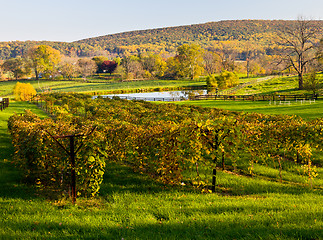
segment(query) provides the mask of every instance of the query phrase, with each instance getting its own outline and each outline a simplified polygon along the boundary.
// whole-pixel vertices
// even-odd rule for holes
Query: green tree
[[[187,45],[189,44],[185,44],[177,48],[178,55],[178,59],[180,63],[181,73],[182,77],[188,77],[191,79],[193,79],[198,76],[202,74],[204,69],[203,66],[203,55],[204,51],[199,45],[195,44]]]
[[[27,55],[31,61],[32,67],[34,71],[37,81],[39,77],[40,72],[41,73],[46,77],[48,77],[54,74],[56,69],[57,69],[58,65],[61,60],[61,56],[59,51],[52,48],[52,47],[45,45],[41,45],[39,46],[35,46],[29,49]]]

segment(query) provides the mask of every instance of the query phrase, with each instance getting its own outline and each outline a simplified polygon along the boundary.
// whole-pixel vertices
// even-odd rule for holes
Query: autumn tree
[[[127,75],[125,69],[122,65],[117,65],[117,67],[114,72],[114,74],[119,76],[121,80],[123,80],[127,78]]]
[[[206,78],[207,87],[208,89],[213,88],[218,88],[218,79],[219,77],[217,75],[213,74],[209,74]]]
[[[96,56],[91,59],[97,64],[97,72],[99,73],[103,73],[104,69],[102,69],[102,66],[103,62],[109,60],[107,57],[103,56]]]
[[[255,61],[251,61],[254,60],[255,56],[255,51],[256,50],[252,49],[251,44],[248,43],[246,46],[245,55],[246,61],[246,65],[247,77],[248,79],[251,71],[251,63]]]
[[[312,71],[305,77],[304,82],[304,88],[307,90],[312,92],[314,97],[316,95],[318,91],[321,86],[321,82],[317,75],[315,71]]]
[[[97,64],[92,60],[88,58],[82,58],[78,60],[79,71],[85,81],[87,77],[93,74],[97,71]]]
[[[180,63],[181,73],[182,77],[188,77],[191,79],[193,79],[198,76],[202,74],[204,69],[203,66],[203,55],[204,51],[199,45],[195,44],[187,45],[189,44],[185,44],[177,48],[178,55],[178,59]]]
[[[165,73],[165,77],[168,78],[173,78],[178,79],[176,78],[182,77],[183,73],[182,74],[181,64],[178,56],[173,56],[175,57],[170,57],[166,60],[166,64],[167,68]]]
[[[55,70],[56,70],[61,59],[61,56],[59,51],[49,46],[45,45],[41,45],[39,46],[35,46],[29,49],[27,55],[30,60],[31,60],[31,64],[35,74],[37,81],[39,77],[40,72],[41,73],[46,77],[48,77],[54,74]]]
[[[163,77],[167,68],[166,62],[159,54],[149,53],[148,54],[144,54],[140,56],[140,61],[144,70],[148,73],[153,77]]]
[[[2,79],[3,75],[3,70],[2,65],[3,63],[0,59],[0,79]]]
[[[79,66],[77,60],[77,58],[70,57],[66,57],[64,58],[63,58],[59,67],[60,72],[65,79],[71,80],[75,77],[76,77],[79,71]]]
[[[316,59],[314,48],[314,41],[316,37],[318,32],[318,28],[315,21],[311,21],[300,18],[298,20],[285,27],[283,31],[280,35],[280,42],[281,40],[283,45],[282,58],[282,62],[287,63],[287,68],[290,67],[297,72],[298,78],[298,85],[299,89],[304,89],[304,75],[307,71],[307,67],[310,63]]]
[[[204,64],[204,68],[207,74],[210,75],[216,73],[219,69],[219,65],[220,59],[219,55],[212,51],[205,51],[205,53],[203,55]]]
[[[14,94],[16,100],[19,101],[28,101],[32,99],[32,97],[36,95],[36,91],[33,86],[29,83],[23,83],[17,82],[13,90],[13,94]]]
[[[112,74],[116,69],[118,65],[115,61],[107,60],[106,60],[101,64],[101,68],[103,72],[108,72],[106,73]]]
[[[12,74],[16,80],[24,75],[24,63],[22,58],[20,57],[16,58],[6,59],[2,65],[2,69],[6,72],[8,72],[12,73]]]
[[[130,56],[126,56],[122,59],[121,64],[124,70],[127,79],[136,79],[141,77],[144,75],[144,71],[142,65],[140,61],[140,58],[136,55],[132,55]]]
[[[219,88],[222,89],[230,88],[235,86],[238,85],[239,81],[239,78],[237,74],[233,72],[225,71],[224,71],[218,76],[217,81],[217,83]]]
[[[254,60],[251,60],[249,64],[249,68],[247,77],[249,77],[249,75],[250,73],[257,76],[262,75],[263,75],[267,72],[266,71],[259,61],[258,62],[255,58]]]
[[[320,41],[317,53],[318,64],[320,65],[321,68],[323,65],[323,37]]]
[[[221,66],[221,71],[234,71],[235,69],[235,60],[236,54],[233,50],[233,49],[224,44],[220,44],[215,50],[215,51],[219,57]]]
[[[207,87],[210,88],[214,88],[225,89],[233,87],[239,84],[239,78],[237,74],[233,72],[226,71],[222,71],[220,75],[212,74],[211,74],[206,77]]]

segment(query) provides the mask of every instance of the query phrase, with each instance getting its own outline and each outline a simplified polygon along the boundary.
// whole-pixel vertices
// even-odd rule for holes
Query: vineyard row
[[[94,196],[99,190],[107,164],[112,161],[131,166],[135,171],[148,175],[157,180],[166,184],[186,184],[201,188],[205,191],[215,191],[215,169],[226,169],[237,171],[242,162],[248,162],[248,171],[252,176],[254,163],[278,166],[281,180],[283,170],[288,171],[286,163],[292,163],[300,169],[299,174],[305,176],[310,183],[316,175],[316,167],[313,160],[313,151],[323,151],[323,118],[308,122],[296,116],[273,116],[231,112],[224,110],[203,108],[192,106],[180,106],[173,104],[157,104],[141,101],[131,101],[99,98],[94,100],[89,95],[77,94],[51,94],[41,96],[45,106],[54,118],[41,119],[27,110],[24,115],[13,115],[8,122],[15,149],[14,161],[25,170],[27,179],[41,187],[57,191],[61,194],[68,194],[71,168],[76,170],[78,195]],[[63,153],[61,148],[50,135],[54,136],[67,135],[83,135],[75,140],[76,147],[82,146],[77,156],[75,166],[71,166],[68,155]],[[68,140],[60,139],[60,144],[68,147]],[[89,134],[95,126],[95,132]]]

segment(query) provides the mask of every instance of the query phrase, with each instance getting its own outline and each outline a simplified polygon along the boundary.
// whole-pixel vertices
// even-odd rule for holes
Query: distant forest
[[[174,56],[178,47],[184,44],[195,43],[206,49],[213,49],[224,48],[229,49],[234,52],[236,60],[245,60],[247,51],[252,49],[259,54],[268,55],[274,55],[281,49],[277,43],[279,33],[286,27],[290,26],[295,21],[275,20],[231,20],[229,21],[223,21],[175,27],[160,28],[156,29],[126,32],[98,37],[86,39],[69,43],[65,42],[35,41],[22,41],[0,42],[0,60],[4,60],[24,55],[30,47],[37,45],[48,45],[58,50],[63,54],[68,56],[89,57],[102,55],[112,57],[153,52],[158,53],[165,57]],[[323,21],[315,21],[319,29],[323,34]],[[318,36],[317,43],[323,36],[323,35]]]

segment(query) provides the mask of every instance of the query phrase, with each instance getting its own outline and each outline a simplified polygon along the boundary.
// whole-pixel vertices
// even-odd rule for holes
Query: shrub
[[[13,90],[14,95],[16,100],[19,101],[27,101],[31,100],[32,97],[36,95],[36,91],[30,83],[23,83],[17,82]]]
[[[219,77],[217,75],[213,74],[209,75],[206,78],[207,88],[217,88],[218,86],[218,79]]]
[[[223,89],[233,87],[239,84],[239,78],[236,73],[227,71],[223,71],[218,78],[218,80],[217,82],[220,89]]]
[[[307,90],[312,92],[314,96],[315,96],[320,88],[321,82],[320,84],[320,79],[317,77],[316,72],[311,72],[305,77],[304,82],[304,88]]]

